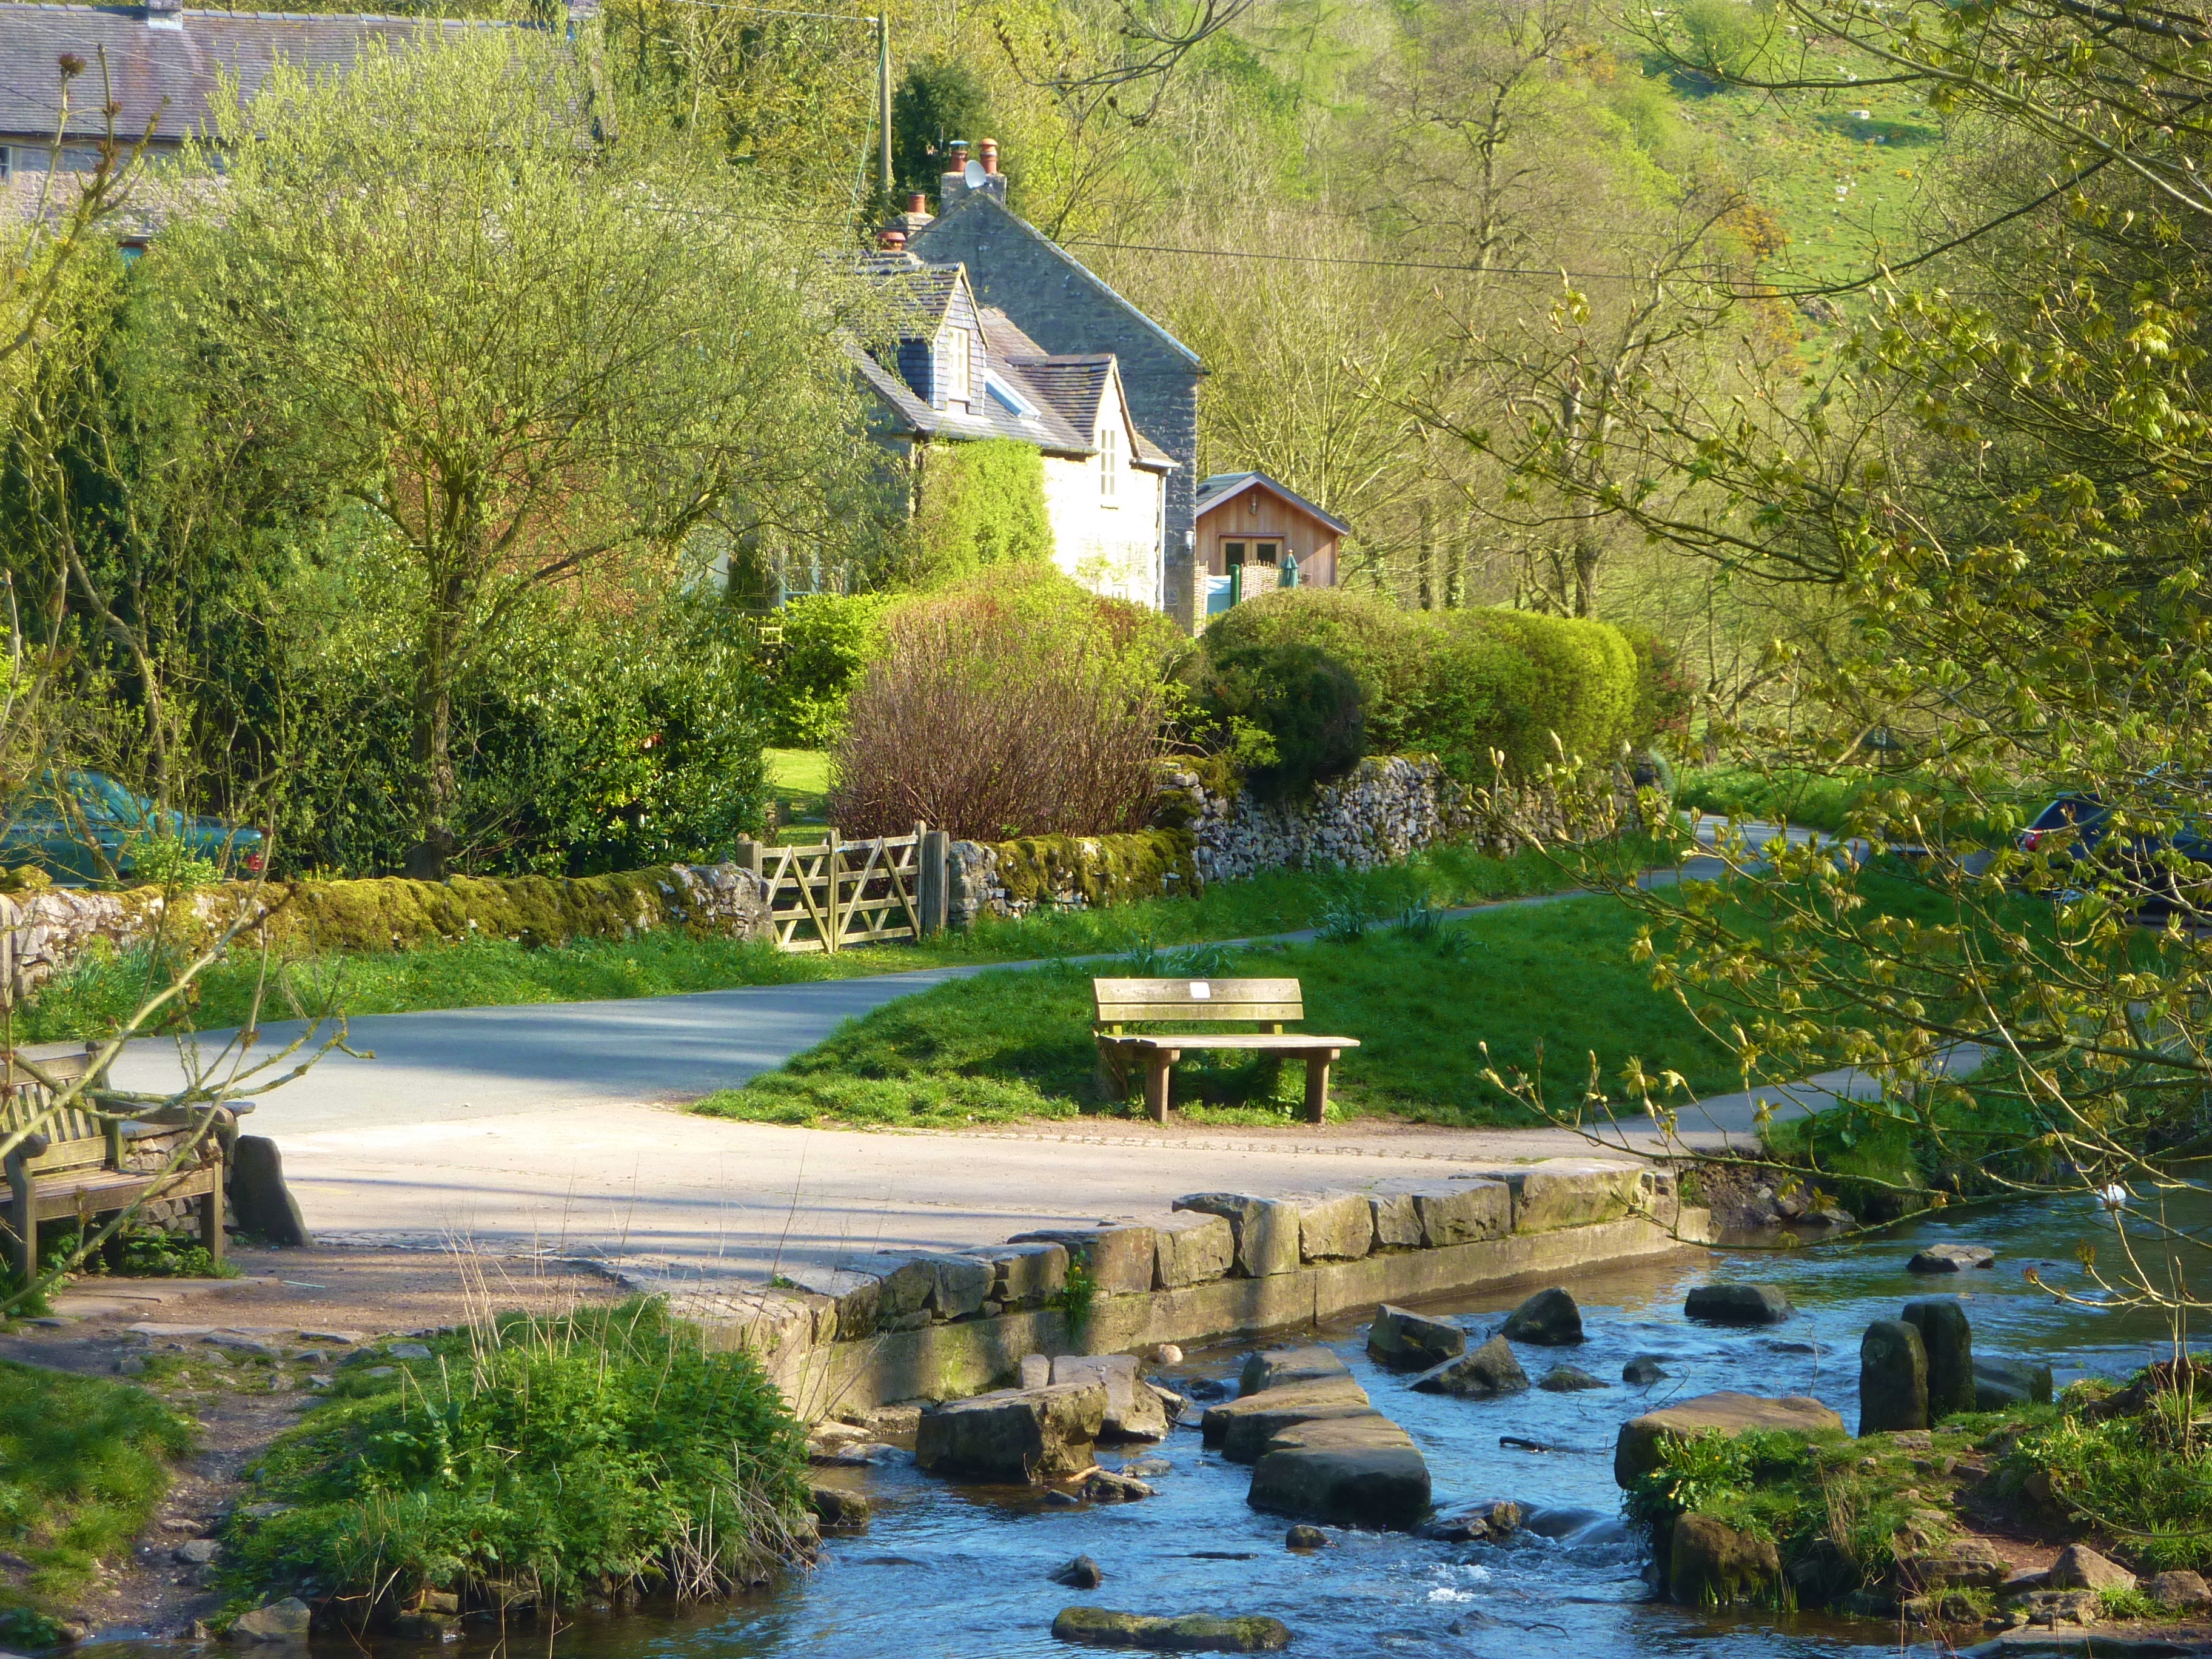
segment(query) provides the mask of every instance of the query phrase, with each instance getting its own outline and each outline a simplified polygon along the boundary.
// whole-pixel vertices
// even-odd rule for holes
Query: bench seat
[[[39,1122],[1,1161],[8,1187],[5,1214],[12,1266],[26,1284],[37,1276],[40,1224],[69,1221],[82,1231],[99,1218],[143,1203],[182,1199],[195,1200],[201,1241],[214,1261],[222,1258],[225,1163],[236,1119],[228,1108],[215,1109],[216,1121],[192,1158],[167,1174],[125,1169],[127,1146],[143,1133],[187,1127],[193,1114],[161,1114],[158,1121],[131,1123],[94,1109],[88,1101],[53,1113],[52,1092],[18,1060],[33,1063],[52,1084],[65,1086],[85,1077],[89,1056],[82,1050],[0,1052],[0,1134],[13,1134]],[[120,1261],[120,1237],[109,1242],[115,1259]]]
[[[1143,1064],[1147,1114],[1155,1122],[1166,1121],[1172,1070],[1187,1051],[1212,1050],[1272,1053],[1304,1057],[1308,1067],[1303,1117],[1309,1122],[1323,1122],[1326,1114],[1329,1070],[1345,1050],[1360,1046],[1355,1038],[1283,1031],[1283,1023],[1304,1018],[1302,993],[1297,980],[1142,980],[1094,979],[1097,1019],[1094,1032],[1103,1065],[1115,1087],[1126,1090],[1130,1061]],[[1271,1029],[1264,1032],[1128,1034],[1122,1026],[1137,1022],[1244,1022],[1267,1024]]]

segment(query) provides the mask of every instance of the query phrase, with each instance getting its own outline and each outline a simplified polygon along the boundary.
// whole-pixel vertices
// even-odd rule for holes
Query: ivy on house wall
[[[922,581],[969,574],[991,565],[1050,560],[1055,545],[1046,505],[1042,456],[1036,447],[1014,439],[994,439],[921,446],[915,453],[915,507],[912,530],[912,578]]]

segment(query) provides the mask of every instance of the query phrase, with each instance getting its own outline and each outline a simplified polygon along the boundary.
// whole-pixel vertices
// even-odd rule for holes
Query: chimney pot
[[[968,160],[969,143],[966,139],[952,139],[948,146],[951,155],[951,170],[957,173],[963,171]]]
[[[910,214],[921,214],[926,212],[926,198],[923,192],[916,191],[909,194],[907,203],[907,211]]]
[[[906,247],[907,239],[904,231],[895,227],[885,227],[878,232],[878,245],[884,251],[893,252],[902,251]]]
[[[981,162],[986,175],[995,175],[999,170],[999,159],[998,146],[995,139],[988,137],[981,141],[979,149]]]

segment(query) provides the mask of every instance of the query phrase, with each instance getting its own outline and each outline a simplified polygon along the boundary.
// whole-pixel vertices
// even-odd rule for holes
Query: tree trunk
[[[1420,610],[1426,611],[1436,608],[1434,581],[1435,539],[1431,504],[1424,500],[1419,509],[1419,603]]]
[[[430,881],[444,880],[459,844],[453,826],[459,793],[451,748],[455,611],[440,605],[427,621],[419,658],[414,702],[410,749],[416,775],[422,838],[405,860],[404,873],[411,878]]]

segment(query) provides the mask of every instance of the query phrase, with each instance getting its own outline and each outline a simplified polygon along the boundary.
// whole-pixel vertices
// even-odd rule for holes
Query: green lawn
[[[763,753],[778,827],[777,843],[806,843],[819,840],[827,825],[827,799],[830,788],[829,756],[823,750],[767,748]]]
[[[194,1426],[151,1395],[133,1386],[0,1361],[0,1546],[29,1563],[27,1583],[18,1591],[0,1580],[0,1640],[25,1647],[55,1639],[41,1616],[67,1604],[93,1582],[100,1563],[119,1557],[147,1524],[170,1486],[172,1463],[193,1445]]]
[[[1419,896],[1441,907],[1556,890],[1576,884],[1577,872],[1530,853],[1504,861],[1449,847],[1399,866],[1367,872],[1274,872],[1246,882],[1217,884],[1196,899],[1162,898],[1095,911],[1046,912],[1018,921],[986,919],[971,930],[921,945],[888,945],[828,956],[781,954],[763,945],[667,931],[533,950],[511,941],[480,940],[415,951],[336,955],[276,966],[263,1019],[333,1006],[352,1016],[456,1007],[625,998],[894,972],[965,963],[1014,961],[1239,938],[1312,927],[1334,910],[1391,915]],[[147,954],[137,950],[87,962],[44,987],[36,1001],[14,1016],[12,1041],[34,1042],[100,1036],[129,1015],[148,991]],[[218,964],[202,979],[184,1018],[191,1029],[222,1029],[244,1023],[262,966],[244,955]],[[1649,849],[1641,843],[1604,849],[1607,862],[1629,867],[1643,862]]]
[[[1583,1084],[1593,1052],[1609,1088],[1630,1058],[1680,1072],[1700,1093],[1735,1084],[1731,1059],[1628,958],[1637,924],[1615,901],[1594,897],[1493,912],[1437,928],[1380,929],[1350,941],[1146,957],[1132,971],[1297,977],[1304,988],[1307,1030],[1358,1037],[1336,1073],[1334,1110],[1459,1124],[1528,1122],[1529,1114],[1481,1076],[1486,1066],[1544,1073],[1556,1098],[1571,1099]],[[833,1121],[890,1127],[954,1127],[970,1122],[1138,1112],[1134,1099],[1108,1099],[1097,1079],[1089,982],[1096,967],[1061,963],[1034,972],[985,975],[893,1004],[854,1023],[779,1071],[702,1100],[696,1109],[714,1115],[781,1122]],[[1190,1116],[1284,1121],[1302,1094],[1303,1066],[1187,1065],[1177,1073],[1176,1108]]]

